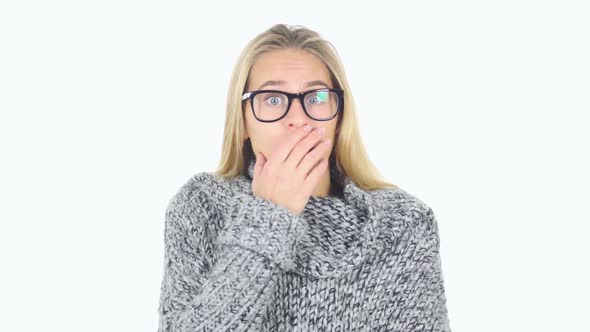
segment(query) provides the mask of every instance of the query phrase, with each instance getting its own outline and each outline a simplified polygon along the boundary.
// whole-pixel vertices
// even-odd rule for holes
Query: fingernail
[[[318,129],[319,134],[322,135],[325,133],[325,129],[326,128],[322,127]]]
[[[309,125],[305,125],[303,128],[304,130],[308,132],[309,130],[310,132],[311,126]]]
[[[329,139],[325,141],[324,142],[323,144],[327,146],[328,145],[331,143],[331,140]]]

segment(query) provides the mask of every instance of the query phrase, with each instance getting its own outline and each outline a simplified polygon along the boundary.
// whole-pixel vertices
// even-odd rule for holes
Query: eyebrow
[[[264,83],[258,88],[259,90],[266,86],[277,86],[282,85],[287,83],[286,81],[282,80],[269,80]],[[329,87],[324,81],[320,80],[313,80],[315,81],[310,81],[305,84],[306,87],[321,85],[325,86],[326,88],[330,88]]]

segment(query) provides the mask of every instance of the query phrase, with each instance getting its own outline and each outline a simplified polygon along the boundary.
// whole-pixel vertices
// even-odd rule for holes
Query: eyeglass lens
[[[262,120],[271,121],[280,118],[287,111],[288,101],[288,97],[284,94],[276,92],[263,92],[254,96],[252,107],[257,118]],[[332,118],[338,110],[338,103],[339,99],[337,93],[329,91],[317,91],[309,93],[304,96],[304,108],[313,119],[319,120]],[[296,101],[294,99],[292,103]]]

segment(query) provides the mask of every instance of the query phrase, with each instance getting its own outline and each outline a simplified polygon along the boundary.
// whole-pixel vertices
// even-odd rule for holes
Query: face
[[[302,50],[286,49],[288,50],[274,50],[262,54],[254,64],[250,71],[249,82],[246,91],[270,89],[296,93],[319,88],[333,88],[329,72],[321,60],[314,55]],[[249,101],[245,103],[245,115],[246,131],[244,139],[250,138],[254,154],[261,152],[267,160],[277,143],[286,138],[291,131],[308,124],[314,129],[322,127],[326,129],[324,139],[330,138],[334,143],[336,125],[340,114],[328,121],[316,121],[306,115],[299,100],[294,99],[287,115],[278,121],[266,123],[258,121],[253,115]],[[307,85],[311,81],[323,81],[326,85],[321,84]],[[264,85],[267,81],[284,81],[284,83],[276,83]],[[329,158],[330,151],[326,151],[323,156]]]

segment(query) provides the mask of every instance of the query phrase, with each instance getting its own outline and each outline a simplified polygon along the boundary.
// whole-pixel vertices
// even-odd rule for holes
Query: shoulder
[[[191,176],[183,182],[169,200],[168,208],[178,208],[202,200],[210,189],[214,180],[213,175],[206,172],[201,172]]]
[[[381,189],[372,191],[373,202],[379,207],[389,212],[400,211],[417,211],[426,212],[433,209],[428,204],[416,195],[400,187]]]
[[[214,218],[215,204],[210,198],[210,191],[217,187],[218,180],[216,176],[207,172],[200,172],[189,177],[183,182],[169,199],[165,212],[165,232],[169,238],[174,239],[189,236],[203,239],[211,237],[211,225],[215,224],[211,218]]]
[[[221,193],[227,191],[229,188],[226,180],[212,173],[202,171],[195,174],[186,179],[179,187],[168,201],[167,209],[167,213],[174,212],[183,213],[186,209],[191,214],[202,212],[209,216],[216,210],[217,199]]]
[[[400,187],[394,188],[380,189],[372,192],[373,202],[378,212],[383,218],[387,225],[392,224],[399,228],[400,226],[407,231],[413,232],[420,228],[429,228],[436,225],[436,221],[433,210],[430,205],[414,194]]]
[[[243,185],[239,179],[227,179],[219,176],[213,173],[203,171],[190,176],[177,190],[169,200],[168,209],[174,209],[178,210],[191,209],[193,213],[200,209],[204,210],[208,215],[212,215],[219,211],[219,210],[237,190],[244,190],[240,189]]]

